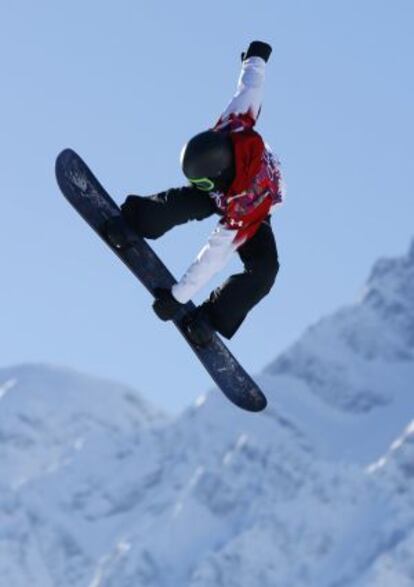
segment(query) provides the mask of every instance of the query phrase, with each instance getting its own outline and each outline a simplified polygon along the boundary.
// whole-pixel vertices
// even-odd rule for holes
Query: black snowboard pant
[[[244,271],[228,278],[223,285],[212,292],[209,299],[202,306],[207,313],[215,329],[227,338],[231,338],[235,333],[249,312],[272,288],[279,268],[277,248],[270,222],[270,216],[262,222],[256,234],[249,240],[238,248],[237,252],[244,266]],[[217,212],[217,208],[208,194],[190,186],[169,190],[149,197],[129,196],[121,207],[124,216],[133,229],[143,238],[156,239],[175,226],[185,223],[190,220],[202,220]]]

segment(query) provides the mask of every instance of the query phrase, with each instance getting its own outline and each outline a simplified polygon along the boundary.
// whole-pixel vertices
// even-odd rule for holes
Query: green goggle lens
[[[193,179],[189,178],[189,180],[196,188],[201,190],[204,191],[210,191],[214,190],[214,182],[208,178]]]

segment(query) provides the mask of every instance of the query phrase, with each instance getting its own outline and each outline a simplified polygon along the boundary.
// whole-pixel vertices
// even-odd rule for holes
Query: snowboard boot
[[[106,239],[110,245],[117,249],[121,250],[126,248],[132,244],[130,237],[126,228],[125,221],[121,215],[117,215],[112,217],[107,220],[103,228],[103,233]]]
[[[196,346],[204,348],[213,340],[214,330],[210,322],[209,317],[205,309],[201,306],[192,311],[183,318],[182,323],[183,328],[188,340]]]

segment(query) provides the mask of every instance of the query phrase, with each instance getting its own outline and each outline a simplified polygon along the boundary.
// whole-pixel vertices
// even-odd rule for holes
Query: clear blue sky
[[[54,180],[54,158],[61,149],[70,145],[82,155],[118,202],[129,193],[147,194],[184,182],[177,162],[184,141],[216,120],[233,93],[239,72],[239,54],[253,38],[266,40],[275,47],[269,66],[263,111],[258,128],[282,160],[289,191],[285,205],[276,212],[273,222],[280,253],[281,269],[276,287],[249,318],[229,347],[252,373],[257,372],[322,315],[356,299],[373,261],[379,256],[404,253],[414,232],[413,164],[414,110],[414,5],[412,0],[316,1],[199,2],[73,1],[69,3],[18,1],[0,3],[1,122],[0,133],[1,254],[0,317],[0,366],[29,361],[56,362],[137,386],[152,402],[176,412],[212,386],[209,378],[172,327],[159,322],[150,309],[150,297],[61,197]],[[204,242],[216,220],[176,228],[154,247],[177,276],[181,275]],[[236,260],[220,279],[239,266]]]

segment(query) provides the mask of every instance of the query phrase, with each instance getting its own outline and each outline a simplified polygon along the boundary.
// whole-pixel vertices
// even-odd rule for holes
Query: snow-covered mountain
[[[13,489],[53,470],[76,456],[86,442],[100,433],[109,436],[117,443],[126,435],[137,434],[139,430],[160,419],[161,415],[147,405],[135,391],[124,386],[79,374],[67,369],[37,365],[25,365],[9,369],[0,369],[0,467],[2,482]]]
[[[60,370],[37,366],[0,370],[0,584],[10,587],[349,587],[413,587],[414,574],[414,241],[407,256],[377,262],[359,301],[312,326],[299,341],[278,358],[258,377],[270,400],[270,407],[263,414],[248,414],[234,408],[217,392],[209,393],[176,419],[168,419],[148,407],[138,394],[123,387]]]

